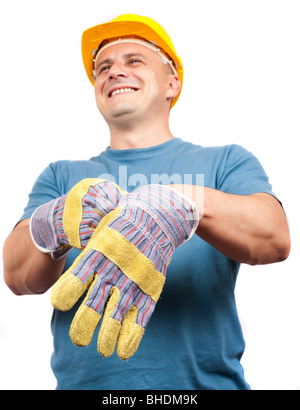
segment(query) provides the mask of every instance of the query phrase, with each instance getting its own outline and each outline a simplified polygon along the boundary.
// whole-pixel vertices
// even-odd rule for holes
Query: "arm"
[[[290,238],[288,224],[283,210],[279,202],[271,195],[264,193],[259,193],[247,196],[232,195],[213,189],[194,186],[178,185],[172,185],[173,188],[188,196],[196,203],[199,212],[202,216],[196,232],[199,236],[229,258],[242,263],[246,263],[251,265],[272,263],[282,261],[288,257],[290,250]]]
[[[40,294],[45,292],[55,283],[62,273],[66,257],[56,261],[53,260],[49,254],[45,254],[39,251],[34,245],[31,238],[29,230],[29,219],[25,219],[18,224],[8,237],[4,245],[3,252],[4,278],[7,285],[16,295],[35,294]]]

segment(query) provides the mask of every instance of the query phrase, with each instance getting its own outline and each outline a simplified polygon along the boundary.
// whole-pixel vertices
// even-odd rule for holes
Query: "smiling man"
[[[150,43],[140,39],[127,37],[107,42],[98,52],[95,59],[95,90],[97,106],[108,124],[111,132],[112,148],[115,140],[119,142],[127,140],[124,147],[128,147],[129,140],[134,135],[134,143],[131,147],[156,145],[172,138],[168,122],[170,107],[173,98],[177,96],[181,86],[179,78],[171,62],[166,55]]]
[[[4,275],[7,284],[16,295],[44,293],[54,284],[51,297],[54,308],[52,326],[54,349],[51,364],[59,389],[184,389],[249,389],[240,361],[245,347],[235,303],[234,290],[240,264],[262,264],[280,262],[288,257],[290,246],[289,230],[284,212],[261,165],[255,157],[241,146],[205,147],[186,142],[172,135],[169,126],[170,109],[177,103],[183,84],[183,67],[170,38],[159,24],[148,18],[135,15],[123,15],[110,22],[85,30],[82,40],[82,51],[85,70],[95,90],[96,105],[110,128],[110,145],[106,150],[87,161],[60,161],[50,164],[37,179],[22,217],[6,241],[4,249]],[[160,177],[164,184],[151,184],[154,175]],[[142,176],[145,183],[131,184]],[[126,169],[126,181],[120,171]]]

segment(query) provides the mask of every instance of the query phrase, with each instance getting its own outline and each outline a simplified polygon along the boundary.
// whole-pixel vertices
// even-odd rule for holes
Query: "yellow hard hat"
[[[168,54],[172,60],[181,82],[181,88],[179,93],[176,98],[172,101],[172,108],[178,100],[182,88],[183,80],[183,68],[181,60],[176,52],[173,44],[169,36],[166,32],[157,22],[150,18],[132,14],[124,14],[107,23],[101,24],[88,29],[82,34],[82,54],[84,66],[89,79],[93,85],[95,84],[93,71],[94,69],[94,65],[93,60],[101,43],[105,40],[127,36],[138,36],[150,42],[158,47]]]

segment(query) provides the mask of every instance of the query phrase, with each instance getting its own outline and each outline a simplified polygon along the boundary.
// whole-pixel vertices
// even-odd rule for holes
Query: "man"
[[[83,59],[88,76],[95,87],[96,103],[110,130],[110,146],[104,152],[88,161],[61,161],[48,165],[36,182],[23,216],[4,244],[4,276],[7,284],[16,295],[43,293],[54,284],[52,301],[59,310],[54,310],[52,322],[54,349],[51,364],[60,389],[248,389],[240,362],[244,349],[244,342],[235,304],[234,289],[240,263],[255,265],[283,261],[288,257],[290,246],[288,225],[281,205],[274,194],[263,169],[255,157],[240,146],[200,147],[173,137],[169,128],[169,114],[180,94],[183,78],[182,64],[167,33],[154,20],[134,15],[124,15],[110,22],[87,30],[83,36]],[[147,230],[137,215],[143,210],[150,214],[150,201],[143,191],[146,186],[159,197],[159,211],[151,210],[158,227],[154,236],[167,231],[162,243],[169,238],[172,227],[184,235],[173,248],[172,261],[166,257],[163,267],[159,268],[159,253],[153,245],[154,237],[144,234]],[[139,310],[138,301],[127,310],[127,304],[120,305],[120,295],[124,294],[124,282],[130,283],[141,296],[135,299],[147,298],[147,309],[135,316],[135,329],[144,330],[142,319],[146,316],[149,322],[142,341],[143,330],[133,350],[124,348],[122,328],[128,313]],[[155,296],[147,294],[144,285],[147,274],[140,281],[132,272],[146,251],[152,250],[147,257],[167,279],[162,293]],[[70,199],[86,178],[101,178],[85,188],[79,201],[86,201],[85,222]],[[119,226],[129,219],[133,225],[121,234],[128,239],[124,243],[129,253],[123,252]],[[103,286],[102,268],[111,263],[116,269]],[[147,238],[143,248],[128,235],[134,230]],[[115,249],[105,250],[112,231],[117,232]],[[116,274],[120,276],[122,284],[106,289]],[[114,342],[103,336],[108,328],[114,332]],[[105,310],[98,340],[96,328]],[[103,254],[105,258],[94,266],[94,260]],[[92,262],[87,262],[88,255],[96,255]],[[91,216],[96,208],[98,214],[95,221]],[[131,258],[132,244],[134,248],[136,258]],[[191,214],[190,225],[183,226]],[[88,288],[88,292],[83,302],[81,297]],[[92,272],[98,274],[83,281]],[[109,316],[118,309],[119,316]],[[74,232],[79,238],[70,240]],[[105,207],[98,204],[105,198]]]

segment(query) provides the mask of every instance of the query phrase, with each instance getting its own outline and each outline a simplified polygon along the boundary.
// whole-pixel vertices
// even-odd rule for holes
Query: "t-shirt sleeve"
[[[272,187],[266,174],[262,166],[256,157],[244,148],[238,145],[233,145],[228,148],[227,155],[219,174],[218,183],[218,189],[229,194],[244,195],[250,195],[256,193],[267,193],[275,197]]]
[[[29,195],[28,202],[25,208],[22,216],[18,222],[25,219],[30,218],[35,209],[41,205],[53,199],[60,197],[62,194],[59,190],[58,185],[56,179],[55,165],[50,163],[39,176],[34,184],[31,192]]]

